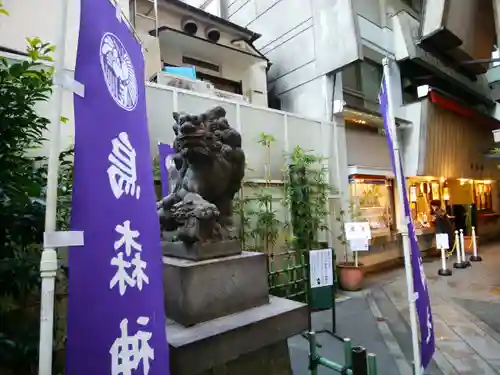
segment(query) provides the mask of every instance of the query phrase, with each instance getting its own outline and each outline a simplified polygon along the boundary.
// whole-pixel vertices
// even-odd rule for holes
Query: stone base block
[[[216,374],[233,375],[293,375],[288,343],[285,339],[277,343],[269,345],[255,351],[243,355],[223,365],[204,371],[199,375],[212,375]]]
[[[163,257],[164,269],[163,273],[165,296],[165,309],[167,317],[185,326],[189,326],[238,312],[268,303],[269,299],[267,279],[267,264],[265,255],[261,253],[245,252],[235,256],[206,260],[197,262],[183,259],[168,257]]]
[[[171,373],[177,375],[200,375],[213,374],[215,370],[222,369],[225,375],[292,375],[283,349],[286,339],[301,333],[308,329],[308,305],[276,297],[270,297],[270,303],[265,305],[189,327],[184,327],[175,322],[169,320],[167,324],[167,337],[170,347]],[[266,357],[266,350],[268,363],[254,363]],[[275,354],[270,361],[269,357],[273,348]],[[254,361],[252,365],[248,363],[249,358]],[[259,366],[258,371],[255,366]]]
[[[187,245],[182,242],[168,242],[166,241],[162,242],[163,253],[165,256],[198,261],[241,254],[242,252],[241,242],[237,240],[229,240],[227,241],[223,241],[211,243]]]

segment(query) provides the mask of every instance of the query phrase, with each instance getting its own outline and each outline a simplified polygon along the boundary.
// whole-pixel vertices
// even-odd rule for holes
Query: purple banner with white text
[[[162,192],[162,196],[165,197],[171,192],[173,191],[176,175],[179,172],[176,168],[175,163],[173,158],[176,153],[173,147],[167,144],[159,143],[158,146],[159,158],[160,170],[161,174]]]
[[[403,205],[408,226],[408,234],[410,242],[412,274],[413,284],[416,301],[416,308],[420,332],[420,341],[421,363],[423,369],[427,368],[431,361],[435,350],[435,343],[430,299],[421,254],[411,214],[411,210],[407,194],[406,180],[403,169],[403,164],[400,157],[400,171],[402,178],[402,186],[398,186],[397,189],[402,189],[404,197]],[[396,175],[396,163],[394,151],[393,137],[398,136],[392,133],[389,118],[388,108],[390,104],[387,92],[386,81],[384,76],[381,91],[379,96],[381,112],[384,120],[385,130],[392,162],[394,175]]]
[[[166,340],[159,219],[157,213],[146,111],[144,79],[144,59],[140,45],[126,25],[118,18],[115,6],[106,0],[81,0],[81,13],[75,79],[85,86],[85,96],[74,98],[75,130],[75,151],[72,230],[84,232],[85,246],[69,249],[69,292],[67,326],[67,375],[116,375],[169,375],[168,345]]]

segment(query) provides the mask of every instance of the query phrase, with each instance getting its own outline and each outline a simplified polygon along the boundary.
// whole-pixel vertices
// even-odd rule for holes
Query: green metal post
[[[345,338],[344,341],[344,358],[345,367],[351,368],[352,366],[352,344],[350,339],[349,338]]]
[[[319,358],[318,356],[318,362],[319,364],[324,366],[339,373],[343,371],[345,367],[344,366],[326,359],[320,356]],[[353,375],[352,369],[348,369],[346,373],[348,374],[346,375]]]
[[[376,355],[372,353],[369,353],[367,357],[368,369],[368,375],[377,375],[377,370]]]
[[[318,359],[316,341],[316,336],[315,332],[310,332],[308,333],[309,345],[309,366],[311,375],[317,375]]]

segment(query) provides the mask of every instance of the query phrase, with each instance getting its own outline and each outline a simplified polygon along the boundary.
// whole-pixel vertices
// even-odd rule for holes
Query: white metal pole
[[[475,227],[473,225],[472,227],[472,234],[471,232],[472,238],[473,254],[476,259],[478,256],[477,244],[476,239]]]
[[[466,259],[465,253],[465,249],[464,236],[463,229],[460,229],[460,248],[462,260],[462,262],[467,262]]]
[[[446,260],[445,250],[446,249],[442,248],[439,250],[441,251],[441,255],[442,269],[445,270],[447,269]]]
[[[391,73],[390,60],[387,57],[383,59],[384,76],[385,78],[388,102],[387,110],[388,126],[390,131],[393,136],[392,141],[393,141],[395,168],[395,174],[397,186],[398,196],[400,204],[401,214],[401,224],[399,230],[402,236],[403,249],[404,253],[405,269],[409,309],[412,340],[414,373],[416,375],[421,375],[421,365],[419,341],[419,337],[416,316],[416,302],[414,292],[413,277],[412,272],[410,242],[406,217],[403,204],[405,196],[407,192],[403,190],[403,177],[401,173],[399,141],[397,136],[391,82]]]
[[[57,18],[55,59],[55,71],[56,83],[53,88],[53,99],[55,108],[50,119],[49,152],[46,200],[45,229],[46,234],[56,232],[56,221],[60,143],[60,121],[62,113],[62,90],[61,83],[64,66],[67,19],[68,7],[68,0],[58,0],[60,12]],[[41,255],[40,272],[42,282],[41,289],[40,328],[39,359],[39,375],[51,375],[52,371],[53,332],[54,318],[54,302],[55,280],[58,266],[56,248],[44,248]]]
[[[457,262],[455,263],[460,264],[462,263],[461,254],[461,242],[458,229],[457,231],[456,229],[455,234],[456,252],[457,252],[456,256]]]

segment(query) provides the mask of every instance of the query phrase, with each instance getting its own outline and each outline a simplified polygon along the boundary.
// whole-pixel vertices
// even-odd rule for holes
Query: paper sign
[[[320,287],[329,286],[333,285],[333,260],[332,249],[324,249],[320,250],[312,250],[309,252],[310,270],[310,282],[311,288],[315,288]]]
[[[440,249],[445,249],[445,250],[449,249],[449,237],[447,233],[437,233],[436,236],[436,248],[442,250]]]
[[[351,250],[354,251],[368,251],[369,249],[369,240],[365,238],[361,238],[363,239],[355,239],[349,240],[349,245]]]
[[[348,222],[344,224],[346,240],[348,241],[358,239],[371,239],[371,231],[370,226],[368,222]]]

